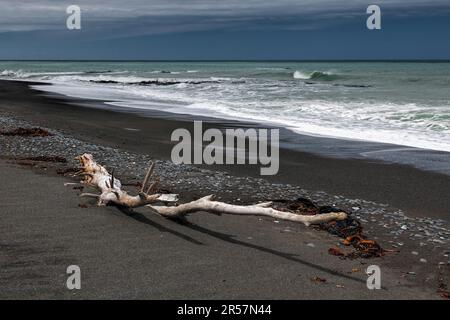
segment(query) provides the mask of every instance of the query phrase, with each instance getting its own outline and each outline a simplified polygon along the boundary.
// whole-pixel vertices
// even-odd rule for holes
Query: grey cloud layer
[[[89,1],[83,0],[35,0],[15,1],[0,0],[0,32],[52,29],[63,28],[66,17],[65,8],[71,4],[77,4],[82,8],[83,20],[95,24],[113,26],[118,24],[133,25],[137,28],[136,32],[173,32],[183,30],[200,30],[213,27],[220,28],[224,26],[237,27],[244,24],[250,25],[249,21],[256,21],[258,25],[264,25],[269,19],[283,18],[293,23],[289,28],[301,28],[300,24],[292,21],[291,17],[297,16],[309,19],[313,16],[321,18],[331,18],[335,15],[342,14],[351,15],[373,3],[384,5],[392,9],[398,8],[400,15],[405,9],[409,12],[420,12],[425,9],[438,6],[450,8],[450,0],[408,0],[371,1],[367,0],[257,0],[225,0],[221,1],[211,0],[106,0]],[[152,25],[152,29],[147,28]]]

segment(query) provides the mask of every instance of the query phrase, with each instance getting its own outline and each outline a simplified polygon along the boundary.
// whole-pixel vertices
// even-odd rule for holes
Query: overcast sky
[[[91,0],[87,1],[43,0],[0,0],[0,59],[244,59],[450,59],[450,0],[400,0],[378,1],[348,0],[191,0]],[[366,27],[366,9],[369,4],[378,4],[382,11],[382,30],[369,31]],[[72,3],[81,7],[81,30],[67,30],[66,25],[66,7]]]

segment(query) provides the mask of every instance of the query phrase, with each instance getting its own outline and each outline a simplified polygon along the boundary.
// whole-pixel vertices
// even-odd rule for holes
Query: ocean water
[[[229,119],[249,120],[281,126],[296,132],[311,135],[378,142],[450,152],[450,63],[378,62],[151,62],[15,62],[0,62],[0,78],[44,82],[52,85],[39,85],[39,89],[75,97],[107,100],[108,104],[127,108],[156,110]]]

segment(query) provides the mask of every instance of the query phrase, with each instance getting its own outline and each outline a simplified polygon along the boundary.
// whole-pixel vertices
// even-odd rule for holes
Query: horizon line
[[[96,59],[0,59],[1,62],[15,61],[20,62],[450,62],[450,59],[147,59]]]

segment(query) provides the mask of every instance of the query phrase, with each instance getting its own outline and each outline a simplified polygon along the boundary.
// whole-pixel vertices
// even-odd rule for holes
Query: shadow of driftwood
[[[201,233],[232,244],[246,247],[252,249],[271,254],[309,267],[332,275],[340,277],[357,282],[366,284],[366,281],[310,262],[301,259],[295,254],[288,253],[254,244],[246,242],[241,240],[235,239],[233,235],[223,233],[205,228],[189,221],[184,218],[173,218],[167,220]],[[128,208],[118,208],[122,213],[137,221],[151,226],[162,232],[167,232],[182,239],[197,245],[204,245],[203,243],[187,235],[168,228],[148,218],[144,215]]]
[[[151,226],[155,228],[159,231],[162,232],[166,232],[171,234],[182,239],[197,245],[203,245],[203,243],[189,236],[168,228],[162,225],[151,220],[144,215],[135,211],[129,208],[119,208],[120,211],[124,214],[131,218],[132,218],[137,221]]]
[[[277,250],[268,248],[258,245],[235,239],[233,235],[226,234],[208,229],[193,223],[189,221],[184,218],[178,218],[176,219],[170,219],[173,221],[188,228],[196,231],[213,237],[226,242],[242,246],[278,256],[304,265],[321,271],[332,275],[344,278],[361,283],[366,283],[366,281],[355,277],[350,276],[346,274],[342,273],[336,271],[298,258],[298,256],[294,254],[282,252]]]

